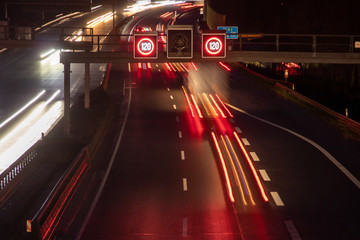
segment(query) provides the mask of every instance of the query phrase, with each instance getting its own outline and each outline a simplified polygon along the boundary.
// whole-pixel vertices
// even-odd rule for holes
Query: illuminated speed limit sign
[[[137,59],[155,59],[158,57],[157,40],[157,34],[134,34],[134,58]]]
[[[226,34],[224,33],[203,33],[202,36],[202,57],[205,58],[225,58],[226,56]]]

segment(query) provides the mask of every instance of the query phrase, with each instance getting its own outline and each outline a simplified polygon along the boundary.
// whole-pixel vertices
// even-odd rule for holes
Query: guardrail
[[[360,53],[360,35],[346,35],[290,34],[285,34],[243,33],[238,34],[228,34],[235,35],[237,39],[227,39],[228,51],[259,51],[282,52],[310,52],[315,53],[319,52],[328,53]],[[57,48],[70,49],[74,50],[87,50],[95,52],[125,52],[132,51],[131,40],[133,35],[115,34],[99,35],[93,34],[93,29],[85,27],[45,27],[37,31],[31,28],[27,27],[0,26],[0,40],[33,40],[40,41],[50,40],[59,42],[66,45],[56,45]],[[158,37],[160,46],[166,44],[166,33],[158,31]],[[93,46],[85,49],[81,49],[71,45],[80,45]],[[199,34],[194,33],[194,39],[201,39]],[[158,51],[166,51],[166,47],[160,47]],[[194,41],[194,50],[197,44]]]
[[[351,119],[332,110],[315,101],[314,101],[287,87],[278,82],[276,82],[274,87],[280,89],[281,89],[291,96],[304,103],[311,106],[322,113],[327,115],[336,120],[338,124],[340,124],[344,127],[346,127],[348,131],[352,132],[360,136],[360,123],[357,122]]]
[[[237,34],[238,39],[234,40],[229,40],[229,44],[233,50],[248,51],[264,51],[287,52],[314,52],[312,53],[321,52],[344,53],[349,53],[360,52],[357,46],[360,42],[360,35],[328,35],[306,34]]]
[[[38,154],[40,142],[38,142],[34,145],[27,151],[16,161],[11,165],[6,170],[1,173],[0,178],[0,206],[4,205],[3,204],[7,199],[18,183],[23,179],[24,175],[21,175],[22,171],[35,159]]]
[[[68,169],[62,176],[51,192],[50,194],[36,215],[32,220],[31,224],[34,231],[31,233],[36,235],[32,236],[36,239],[51,239],[53,232],[57,226],[58,222],[74,192],[76,187],[79,183],[81,178],[82,178],[89,167],[89,160],[88,147],[84,147],[78,154],[74,160],[72,164]]]
[[[308,105],[320,112],[329,116],[333,119],[339,124],[341,124],[343,128],[345,127],[347,131],[354,132],[360,139],[360,123],[357,122],[328,108],[317,102],[300,94],[293,89],[294,85],[292,84],[285,84],[289,82],[276,80],[265,76],[258,73],[246,67],[240,63],[235,63],[235,67],[236,66],[263,80],[268,85],[281,90],[285,92],[300,102]]]

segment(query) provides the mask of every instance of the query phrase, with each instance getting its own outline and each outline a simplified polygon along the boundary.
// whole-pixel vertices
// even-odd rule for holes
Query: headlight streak
[[[128,7],[124,9],[125,12],[134,13],[140,12],[149,9],[164,6],[168,5],[172,5],[177,3],[181,4],[186,2],[182,1],[165,1],[149,4],[149,1],[138,1],[138,2],[130,6],[126,6]]]
[[[40,60],[41,65],[48,64],[50,64],[52,66],[57,64],[60,65],[60,53],[59,55],[60,50],[55,50],[55,51],[46,56],[43,57],[41,61]]]
[[[233,133],[243,153],[249,164],[254,176],[260,191],[263,198],[265,202],[267,202],[269,201],[262,184],[258,175],[252,163],[250,158],[247,153],[236,132],[234,131]]]
[[[226,167],[225,162],[223,156],[221,152],[221,150],[214,132],[211,132],[212,137],[219,157],[221,161],[221,164],[225,178],[227,186],[228,194],[231,201],[231,202],[235,202],[231,185],[228,173]]]
[[[40,58],[43,59],[47,57],[56,51],[56,49],[52,49],[40,55]]]
[[[58,101],[54,103],[47,109],[45,108],[50,102],[54,100],[56,96],[61,92],[58,89],[46,102],[42,102],[38,104],[25,119],[24,119],[10,132],[4,137],[0,141],[3,150],[0,154],[0,171],[1,171],[7,168],[35,143],[41,138],[41,133],[47,134],[63,113],[63,105],[62,101]]]
[[[87,26],[88,28],[92,28],[94,27],[102,22],[106,22],[112,19],[113,15],[117,13],[116,12],[112,13],[114,12],[109,12],[96,18],[88,22],[87,21]]]
[[[32,104],[40,98],[45,92],[45,90],[42,90],[36,97],[31,100],[24,106],[14,114],[7,119],[2,123],[0,125],[0,129],[13,119],[21,113],[26,109]]]

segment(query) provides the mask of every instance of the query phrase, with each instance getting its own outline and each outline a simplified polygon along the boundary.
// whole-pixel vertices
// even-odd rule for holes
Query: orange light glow
[[[176,72],[176,70],[172,64],[173,63],[169,63],[169,65],[173,72]]]
[[[151,69],[151,64],[149,63],[147,63],[147,68],[150,69]]]
[[[219,156],[221,161],[221,163],[225,177],[225,179],[227,184],[228,192],[231,202],[235,202],[229,177],[228,172],[226,168],[225,162],[222,154],[217,140],[214,132],[211,133],[213,139]]]
[[[191,96],[191,97],[197,111],[200,118],[203,118],[203,116],[199,107],[196,101],[194,96],[193,95],[192,93]]]
[[[243,201],[246,206],[247,204],[247,203],[242,186],[242,183],[241,185],[239,174],[237,173],[233,158],[232,157],[230,152],[229,149],[226,144],[223,136],[221,136],[221,140],[222,140],[225,147],[226,152],[230,161],[232,168],[234,176],[235,174],[235,179],[239,188],[241,195]]]
[[[142,68],[142,63],[140,61],[138,64],[138,68],[142,69],[140,68]]]
[[[220,113],[223,118],[227,118],[226,117],[224,113],[216,102],[214,98],[210,93],[209,95],[212,101],[216,107],[217,109]]]
[[[166,68],[170,71],[172,71],[172,70],[167,62],[165,62],[165,64]]]
[[[190,72],[189,71],[183,63],[180,63],[180,64],[183,68],[183,70],[184,68],[186,72]]]
[[[264,189],[261,182],[259,177],[252,163],[250,158],[247,153],[240,139],[235,131],[233,133],[243,153],[249,164],[254,176],[260,191],[263,198],[265,202],[267,202],[269,201]]]
[[[226,110],[230,117],[234,117],[233,116],[232,114],[223,102],[217,94],[215,94],[215,95],[219,101],[222,105],[225,110]]]

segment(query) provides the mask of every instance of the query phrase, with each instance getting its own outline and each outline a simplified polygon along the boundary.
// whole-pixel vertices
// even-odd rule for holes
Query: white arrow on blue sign
[[[226,30],[227,35],[226,36],[227,39],[238,39],[238,26],[219,26],[218,25],[217,30]]]

